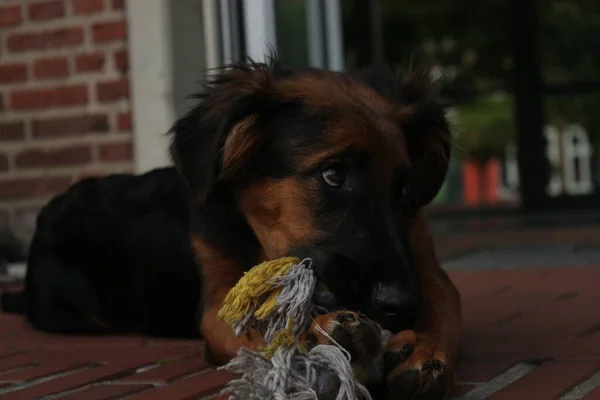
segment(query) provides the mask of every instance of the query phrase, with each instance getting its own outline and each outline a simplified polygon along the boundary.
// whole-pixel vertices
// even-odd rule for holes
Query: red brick
[[[98,12],[104,10],[104,0],[73,0],[73,10],[76,15],[86,14],[90,14]]]
[[[117,126],[119,131],[128,131],[128,132],[132,130],[132,116],[130,112],[126,112],[128,113],[118,113],[117,118]]]
[[[89,365],[89,363],[78,362],[75,360],[65,360],[59,359],[51,362],[40,363],[39,365],[34,365],[28,368],[18,369],[11,372],[2,373],[2,379],[8,381],[27,381],[76,370]]]
[[[108,132],[109,128],[108,119],[106,115],[91,115],[82,115],[63,117],[58,117],[34,120],[32,130],[33,138],[48,138],[65,137],[93,133]]]
[[[535,370],[521,378],[489,397],[490,400],[510,400],[520,398],[527,399],[546,400],[555,399],[566,393],[572,387],[584,381],[600,368],[600,361],[550,361],[543,364]]]
[[[198,356],[193,358],[176,362],[166,365],[158,366],[147,371],[136,374],[123,378],[118,382],[156,383],[162,382],[165,383],[195,372],[203,371],[209,367],[202,357]]]
[[[121,20],[117,21],[103,22],[95,23],[92,27],[92,38],[95,43],[106,42],[121,40],[125,40],[127,37],[127,26],[125,22]]]
[[[100,145],[99,150],[99,157],[101,161],[110,162],[128,161],[132,160],[133,156],[133,150],[131,141],[126,143],[116,143],[104,144]]]
[[[192,377],[176,381],[168,385],[141,393],[130,398],[132,400],[176,399],[187,400],[196,399],[216,393],[220,390],[232,379],[238,376],[226,371],[211,371],[206,373],[196,375]]]
[[[5,107],[4,97],[3,93],[0,93],[0,111],[4,111]]]
[[[17,141],[25,139],[24,122],[4,122],[0,124],[0,141]]]
[[[97,382],[112,379],[126,373],[130,372],[132,369],[144,365],[137,362],[131,362],[127,363],[116,363],[80,371],[63,378],[51,380],[25,389],[10,393],[23,399],[29,398],[33,399],[47,396],[51,394],[60,393],[72,389],[80,387],[93,382]]]
[[[10,92],[9,97],[9,107],[15,110],[30,110],[52,108],[60,108],[68,106],[83,105],[88,103],[88,94],[87,87],[83,84],[75,84],[43,89],[21,89]]]
[[[75,336],[67,337],[61,336],[48,339],[48,343],[58,347],[56,350],[46,352],[46,356],[39,361],[44,362],[69,357],[73,357],[72,353],[77,353],[82,361],[98,361],[104,364],[98,367],[80,371],[61,378],[48,381],[17,391],[11,392],[15,399],[31,399],[43,397],[71,389],[82,387],[91,383],[114,380],[135,372],[138,368],[153,364],[158,360],[190,354],[189,345],[179,345],[172,342],[165,346],[118,345],[114,344],[110,345],[111,338],[84,338]],[[87,340],[88,346],[75,345],[72,342]],[[36,345],[41,341],[38,337]],[[63,344],[57,346],[61,340]],[[124,338],[115,338],[122,341]]]
[[[4,171],[8,170],[9,166],[8,163],[8,159],[7,155],[0,153],[0,171]]]
[[[111,385],[103,384],[105,385],[96,386],[80,391],[75,392],[69,395],[59,398],[62,400],[79,400],[102,399],[121,399],[152,387],[149,385]]]
[[[75,68],[77,72],[102,71],[104,67],[105,61],[105,56],[101,53],[91,53],[87,54],[80,54],[75,57]]]
[[[598,387],[594,389],[581,399],[582,400],[600,400],[600,387]]]
[[[17,4],[13,4],[7,5],[0,6],[0,28],[5,28],[15,26],[21,24],[22,20],[21,6]]]
[[[22,353],[15,356],[9,357],[5,359],[0,360],[0,371],[4,372],[8,370],[20,368],[25,368],[29,366],[35,366],[37,363],[37,359],[29,353]]]
[[[124,9],[125,7],[125,1],[123,0],[112,0],[112,5],[113,9]]]
[[[82,27],[70,27],[66,28],[60,28],[32,33],[14,33],[7,36],[7,48],[12,52],[22,52],[36,50],[52,49],[77,46],[83,43],[84,33]]]
[[[24,63],[12,63],[10,64],[6,64],[0,65],[0,84],[7,83],[27,81],[27,65]]]
[[[475,385],[471,384],[457,384],[454,388],[452,395],[452,398],[458,398],[463,396],[471,391],[475,388]]]
[[[64,57],[54,57],[48,58],[39,59],[35,61],[33,66],[34,70],[34,76],[42,79],[51,78],[64,77],[68,76],[69,72],[68,60]]]
[[[121,80],[106,82],[99,82],[96,87],[98,101],[103,103],[106,102],[116,101],[123,98],[129,98],[130,93],[129,90],[129,83],[128,79],[121,79]]]
[[[30,198],[42,198],[64,190],[70,186],[71,182],[71,177],[39,177],[37,178],[15,178],[0,180],[0,200],[12,200]]]
[[[116,68],[121,72],[126,72],[129,68],[129,61],[128,54],[127,50],[121,50],[114,53],[114,60]]]
[[[43,149],[31,149],[22,151],[16,155],[15,162],[17,168],[27,168],[46,167],[84,164],[90,162],[92,158],[91,153],[91,147],[83,145],[73,146],[49,150]]]
[[[4,359],[9,359],[9,358],[21,356],[26,353],[26,351],[20,350],[15,350],[10,346],[1,346],[0,349],[0,363],[2,363]]]
[[[492,359],[476,359],[460,360],[457,364],[457,380],[465,382],[486,382],[511,367],[517,361],[513,358],[496,358]]]
[[[29,19],[33,21],[44,21],[59,18],[64,16],[65,12],[64,4],[62,0],[44,0],[29,4],[28,11]]]

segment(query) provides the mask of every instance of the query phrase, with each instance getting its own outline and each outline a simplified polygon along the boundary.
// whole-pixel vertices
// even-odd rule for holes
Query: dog
[[[381,395],[387,399],[441,399],[450,397],[460,339],[461,306],[459,293],[439,264],[423,208],[432,201],[443,183],[448,167],[452,140],[445,111],[427,74],[414,69],[401,76],[390,70],[369,70],[354,74],[309,68],[289,70],[273,59],[264,63],[246,62],[225,67],[208,82],[195,107],[172,126],[170,151],[174,165],[139,176],[120,175],[84,180],[50,202],[40,213],[30,252],[25,288],[27,317],[37,328],[60,333],[101,333],[132,331],[164,336],[202,337],[207,343],[207,359],[221,365],[234,357],[241,346],[256,349],[265,343],[255,331],[239,337],[216,315],[222,301],[244,272],[260,262],[289,255],[312,258],[321,291],[318,304],[330,312],[316,318],[306,340],[310,343],[328,342],[318,326],[349,350],[356,365],[384,352],[385,367]],[[387,348],[381,350],[376,325],[394,333]]]
[[[191,249],[185,245],[189,240],[189,215],[186,189],[174,167],[155,170],[140,176],[121,174],[82,180],[51,200],[38,214],[35,231],[30,245],[25,279],[24,298],[18,302],[18,293],[4,293],[2,304],[4,311],[25,313],[34,327],[44,331],[66,334],[105,334],[135,332],[162,337],[199,337],[195,316],[200,290],[199,272]]]

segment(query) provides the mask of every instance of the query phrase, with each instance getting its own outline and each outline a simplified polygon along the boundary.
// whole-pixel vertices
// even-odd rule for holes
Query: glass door
[[[544,115],[544,132],[547,143],[547,153],[550,163],[550,177],[546,191],[548,206],[554,208],[600,208],[600,117],[597,110],[600,105],[600,7],[599,1],[538,0],[540,57],[541,61],[541,73],[544,85],[544,94],[542,106]]]
[[[276,34],[278,43],[278,52],[282,62],[285,66],[296,67],[309,66],[339,71],[345,70],[342,19],[342,0],[276,0],[275,7]]]

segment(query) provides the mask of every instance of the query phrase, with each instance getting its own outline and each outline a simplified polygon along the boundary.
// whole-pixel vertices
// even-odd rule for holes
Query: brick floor
[[[600,265],[566,266],[555,268],[532,268],[451,270],[450,275],[461,291],[463,302],[463,344],[457,373],[459,382],[454,393],[454,399],[470,400],[485,399],[600,399],[600,315],[597,310],[600,303]],[[214,370],[203,361],[203,343],[195,341],[159,340],[134,336],[120,337],[81,337],[49,335],[31,330],[18,316],[0,315],[0,399],[66,399],[70,400],[119,399],[202,399],[225,400],[217,394],[232,375]],[[455,259],[483,248],[541,243],[561,243],[565,241],[592,244],[600,242],[600,228],[575,228],[510,230],[440,234],[435,238],[441,260]]]

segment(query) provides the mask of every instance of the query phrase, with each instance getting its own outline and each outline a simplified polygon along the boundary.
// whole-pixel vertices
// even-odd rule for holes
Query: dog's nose
[[[400,286],[399,282],[395,282],[384,282],[376,284],[373,288],[373,302],[376,308],[387,315],[396,315],[400,313],[405,305],[405,297]]]

